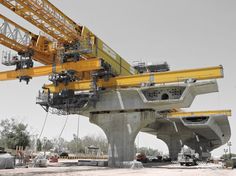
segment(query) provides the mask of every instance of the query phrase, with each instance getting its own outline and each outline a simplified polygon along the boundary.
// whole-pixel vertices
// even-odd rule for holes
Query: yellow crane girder
[[[188,117],[199,117],[208,116],[221,115],[232,116],[232,114],[231,110],[209,110],[207,111],[203,111],[187,112],[181,112],[183,111],[176,112],[172,112],[167,114],[167,117],[170,118]]]
[[[100,78],[97,82],[97,86],[101,88],[117,88],[134,87],[138,87],[142,85],[143,84],[148,84],[152,83],[157,84],[161,84],[177,82],[182,82],[190,79],[197,80],[205,80],[210,79],[223,78],[223,67],[221,66],[215,66],[217,67],[212,67],[196,69],[181,70],[179,71],[162,72],[150,73],[133,75],[129,76],[120,76],[111,78],[107,81]],[[45,89],[50,90],[51,93],[61,92],[64,89],[79,91],[80,90],[89,90],[92,88],[91,84],[92,80],[84,80],[80,81],[72,82],[66,85],[62,84],[60,84],[56,86],[52,84],[43,86]]]
[[[27,69],[15,70],[10,71],[0,72],[0,81],[13,80],[19,78],[23,76],[34,77],[44,76],[49,75],[55,72],[58,73],[68,70],[74,70],[78,72],[83,72],[97,70],[102,69],[101,60],[99,59],[92,59],[88,60],[83,60],[75,62],[69,62],[61,64],[58,64],[54,66],[50,65],[37,67]]]

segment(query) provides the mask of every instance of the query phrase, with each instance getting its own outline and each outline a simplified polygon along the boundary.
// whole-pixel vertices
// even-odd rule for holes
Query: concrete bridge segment
[[[137,135],[140,130],[153,134],[167,143],[170,151],[170,156],[176,159],[176,155],[179,151],[182,143],[186,141],[182,139],[182,136],[186,136],[185,140],[193,138],[193,133],[191,129],[187,131],[182,129],[190,129],[187,124],[177,120],[178,124],[173,126],[173,122],[171,122],[165,117],[160,116],[159,112],[176,108],[185,108],[190,106],[197,95],[210,93],[219,91],[216,81],[197,82],[162,85],[137,88],[132,88],[112,90],[105,90],[100,92],[99,97],[99,101],[97,102],[95,108],[92,104],[88,104],[84,109],[73,112],[78,113],[89,117],[91,122],[102,128],[106,135],[109,143],[109,166],[114,167],[122,167],[122,163],[125,161],[132,161],[134,158],[134,141]],[[176,133],[176,126],[180,130]]]

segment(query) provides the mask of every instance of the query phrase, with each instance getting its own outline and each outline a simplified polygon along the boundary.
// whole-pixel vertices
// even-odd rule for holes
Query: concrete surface
[[[204,82],[188,83],[181,83],[175,84],[159,85],[147,87],[135,88],[120,89],[114,90],[105,90],[99,92],[99,101],[97,102],[95,108],[92,102],[87,104],[84,108],[76,110],[75,109],[69,112],[71,113],[80,114],[89,117],[91,112],[114,111],[128,110],[147,109],[152,109],[157,111],[161,111],[176,108],[185,108],[190,107],[196,96],[209,93],[218,92],[218,86],[216,81],[202,81]],[[167,95],[166,100],[162,95]]]
[[[95,107],[88,104],[88,106],[83,110],[78,113],[89,117],[91,122],[102,128],[107,137],[109,145],[109,149],[108,153],[109,157],[108,165],[112,167],[122,167],[122,162],[134,160],[134,141],[136,136],[141,129],[155,122],[160,117],[154,112],[158,111],[179,108],[189,107],[197,95],[210,93],[218,91],[217,81],[203,81],[205,82],[189,83],[184,83],[153,86],[149,87],[109,90],[101,91],[99,95],[99,101],[97,102]],[[179,142],[179,138],[176,134],[176,132],[170,131],[170,133],[166,131],[165,142],[167,143],[172,159],[176,159],[181,146]],[[155,128],[155,135],[159,133]],[[168,98],[163,98],[164,94]],[[189,132],[192,134],[192,131],[186,131]]]
[[[221,169],[221,165],[209,164],[205,165],[201,165],[194,168],[189,167],[187,168],[185,167],[181,168],[176,165],[169,165],[157,168],[130,169],[115,169],[99,167],[80,166],[74,167],[59,167],[37,168],[23,168],[8,170],[0,170],[0,176],[22,176],[20,175],[29,176],[39,176],[37,175],[46,176],[102,176],[111,176],[109,175],[116,176],[143,176],[156,176],[160,175],[165,176],[190,176],[188,175],[195,176],[236,176],[236,170],[228,169]]]
[[[149,124],[155,121],[155,112],[151,111],[145,111],[141,112],[137,112],[117,113],[108,113],[94,114],[90,116],[90,122],[96,124],[102,128],[107,137],[109,146],[108,151],[108,166],[113,167],[123,167],[123,162],[128,161],[133,161],[135,156],[135,149],[134,142],[137,135],[141,128],[143,128]]]
[[[202,159],[203,154],[208,156],[210,151],[222,145],[228,141],[230,137],[230,129],[227,117],[210,117],[206,123],[195,123],[189,124],[178,118],[171,120],[159,113],[165,111],[172,109],[185,108],[190,107],[196,96],[214,92],[218,92],[218,86],[216,81],[202,81],[198,82],[174,83],[162,85],[145,86],[138,88],[125,88],[113,90],[106,89],[99,91],[99,98],[97,102],[89,101],[82,107],[74,107],[69,110],[70,113],[83,115],[89,117],[91,122],[102,128],[107,137],[109,145],[109,149],[108,153],[109,157],[108,165],[112,167],[122,167],[123,162],[131,161],[135,158],[134,151],[134,141],[136,136],[140,130],[151,134],[155,135],[166,143],[169,149],[170,156],[172,160],[176,160],[182,145],[188,145],[199,153]],[[60,110],[68,111],[67,105]]]
[[[140,131],[155,135],[158,138],[162,140],[167,144],[169,151],[170,156],[173,160],[177,159],[178,154],[181,148],[181,144],[186,145],[190,147],[195,150],[199,154],[201,159],[205,159],[210,153],[212,150],[226,143],[230,138],[231,134],[229,121],[227,116],[223,115],[218,115],[214,116],[209,116],[207,120],[192,122],[191,121],[188,123],[184,122],[183,118],[170,118],[172,119],[164,118],[157,118],[156,121],[150,124]]]

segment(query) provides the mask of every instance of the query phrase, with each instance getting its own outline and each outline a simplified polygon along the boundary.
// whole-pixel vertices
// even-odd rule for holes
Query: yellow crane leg
[[[196,69],[181,70],[179,71],[162,72],[150,73],[133,75],[129,76],[120,76],[112,78],[111,78],[107,81],[100,79],[97,82],[97,86],[101,88],[116,88],[121,87],[119,88],[132,87],[138,87],[142,85],[143,84],[150,84],[148,83],[160,84],[176,82],[181,82],[185,81],[189,79],[198,80],[206,80],[210,79],[223,78],[223,67],[221,66],[215,66],[217,67],[212,67]],[[50,90],[50,92],[54,93],[59,92],[64,89],[77,90],[90,90],[91,88],[91,84],[92,80],[85,80],[83,81],[72,82],[67,85],[61,84],[57,85],[59,86],[55,86],[52,84],[43,86],[45,87],[45,88]]]
[[[210,111],[204,111],[188,112],[172,112],[167,114],[167,117],[170,118],[186,117],[197,117],[208,116],[221,115],[232,116],[231,110],[212,110]]]
[[[44,66],[29,68],[30,69],[25,69],[10,71],[0,72],[0,81],[3,81],[16,79],[22,76],[36,77],[49,75],[54,72],[58,72],[57,73],[67,70],[74,70],[78,72],[81,72],[90,71],[102,69],[102,67],[101,60],[96,58],[96,59],[83,60],[75,62],[69,62],[61,64],[57,64],[53,69],[53,66],[51,65]]]

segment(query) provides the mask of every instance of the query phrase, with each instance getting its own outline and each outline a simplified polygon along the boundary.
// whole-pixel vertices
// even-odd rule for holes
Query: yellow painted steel
[[[53,66],[51,65],[36,67],[27,69],[23,69],[15,71],[12,71],[0,72],[0,81],[3,81],[16,79],[22,76],[26,76],[35,77],[50,75],[51,73],[56,72],[58,73],[67,70],[74,70],[78,72],[83,72],[97,70],[102,69],[101,60],[99,59],[91,59],[89,60],[84,60],[76,62],[69,62],[61,64],[57,64],[53,69]]]
[[[167,114],[167,117],[170,118],[186,117],[195,117],[208,116],[221,115],[232,116],[231,110],[213,110],[211,111],[204,111],[188,112],[172,112]]]
[[[90,42],[91,40],[92,48],[91,46],[92,51],[91,53],[85,54],[84,53],[85,57],[95,57],[102,58],[103,60],[111,65],[113,73],[117,74],[115,75],[125,76],[132,75],[136,73],[132,66],[124,59],[117,53],[107,45],[99,38],[94,34],[86,27],[84,26],[81,34],[82,38],[90,37],[89,38]]]
[[[81,30],[81,27],[68,17],[47,0],[13,0],[15,1],[9,0],[0,0],[0,3],[31,23],[33,24],[46,33],[47,33],[59,41],[64,42],[72,41],[78,38],[79,35],[78,35]]]
[[[0,44],[5,46],[9,48],[18,52],[25,51],[27,50],[27,46],[25,46],[11,39],[10,39],[4,35],[2,34],[0,34]]]
[[[11,20],[4,16],[0,14],[0,19],[4,20],[3,21],[2,25],[7,22],[9,29],[10,27],[9,31],[4,33],[3,31],[0,35],[0,44],[5,46],[18,52],[26,52],[30,50],[33,50],[34,54],[32,57],[32,59],[37,61],[43,64],[52,64],[54,59],[55,51],[52,47],[51,48],[52,42],[45,37],[40,35],[37,35],[29,31],[23,27],[17,24]],[[19,39],[16,37],[10,36],[14,34],[9,34],[8,32],[13,31],[16,31],[14,30],[19,30],[24,33],[20,35],[26,35],[30,36],[29,41],[25,43],[21,41],[23,39]],[[58,62],[58,58],[55,58],[55,61]]]
[[[54,63],[53,62],[53,53],[48,52],[40,51],[35,47],[28,47],[21,44],[16,41],[12,40],[1,34],[0,35],[0,44],[5,46],[9,48],[18,52],[24,52],[28,50],[29,49],[33,49],[34,53],[34,56],[33,54],[32,59],[46,65]],[[58,60],[55,61],[58,63]]]
[[[177,82],[181,82],[185,81],[189,79],[202,80],[221,78],[223,78],[223,67],[221,66],[215,66],[217,67],[212,67],[196,69],[192,69],[176,71],[164,72],[154,73],[140,74],[128,76],[121,76],[112,78],[107,81],[101,79],[97,81],[97,86],[101,88],[116,88],[121,87],[119,88],[128,87],[138,87],[146,83],[146,84],[151,83],[160,84]],[[64,84],[59,84],[56,88],[53,84],[43,86],[51,91],[49,92],[59,92],[64,89],[79,90],[90,90],[91,88],[91,80],[87,80],[85,81],[81,81],[69,83],[66,87]]]
[[[63,13],[47,0],[0,0],[0,3],[14,12],[26,20],[54,38],[58,40],[59,44],[71,43],[71,42],[80,40],[81,41],[90,41],[92,51],[81,55],[87,59],[94,58],[101,58],[107,63],[111,65],[113,73],[117,75],[125,76],[135,74],[135,71],[131,65],[124,59],[108,46],[100,39],[95,35],[87,28],[85,26],[81,26],[77,24]],[[52,64],[52,55],[45,60],[49,60]],[[37,62],[38,61],[43,58],[37,58]]]
[[[0,44],[1,44],[10,48],[18,52],[22,52],[27,50],[28,48],[29,47],[22,44],[23,43],[18,43],[16,38],[14,41],[13,39],[9,38],[8,34],[3,35],[3,33],[1,33],[0,36]],[[36,35],[27,30],[21,26],[17,24],[11,20],[1,14],[0,15],[0,19],[3,20],[3,23],[7,23],[14,27],[14,28],[10,30],[14,31],[16,29],[20,30],[26,34],[27,34],[32,37],[36,36]],[[1,25],[3,25],[2,23]]]

